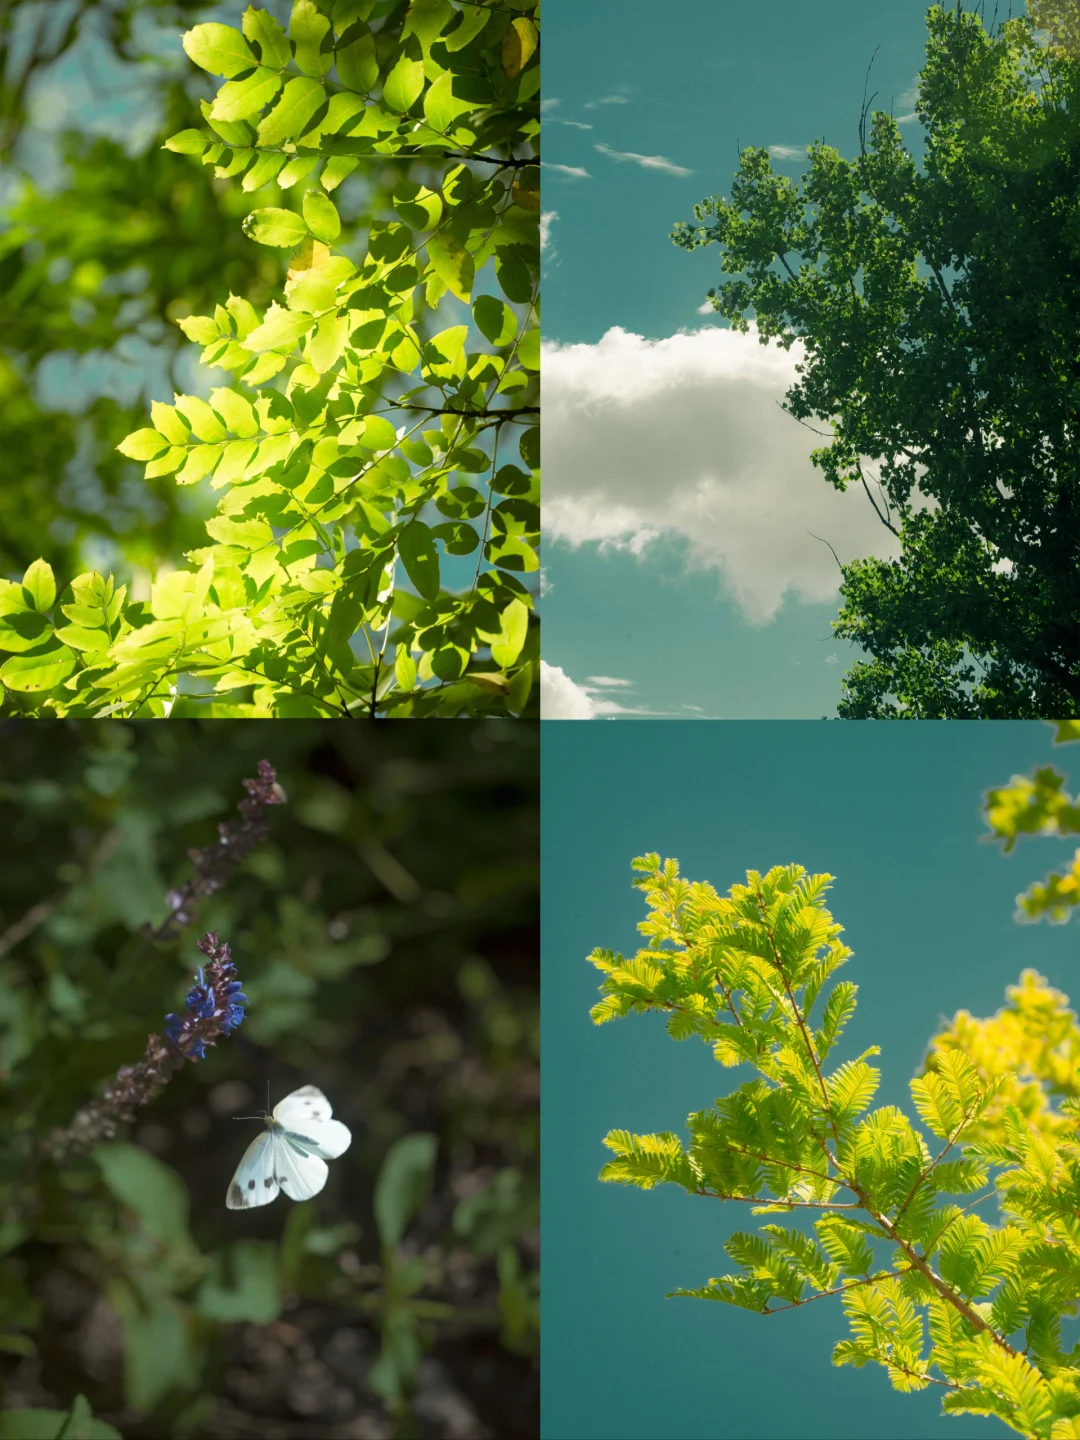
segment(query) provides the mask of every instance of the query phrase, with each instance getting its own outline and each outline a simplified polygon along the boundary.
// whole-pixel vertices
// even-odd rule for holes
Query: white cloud
[[[559,218],[558,211],[541,212],[540,227],[540,234],[541,250],[546,249],[550,239],[550,231],[552,223]]]
[[[797,147],[781,145],[771,145],[768,148],[770,154],[775,158],[784,160],[802,158],[807,154],[806,147]]]
[[[583,130],[592,130],[595,126],[583,122],[561,119],[551,119],[548,123],[560,124]]]
[[[588,676],[587,681],[590,686],[601,688],[626,687],[631,686],[633,682],[627,679],[604,676]]]
[[[541,99],[541,111],[542,113],[555,108],[563,102],[558,98],[553,97]]]
[[[585,110],[589,110],[597,108],[602,105],[618,105],[630,103],[627,96],[617,94],[599,98],[598,100],[589,102],[584,105]]]
[[[591,178],[589,172],[583,168],[566,166],[549,162],[541,162],[543,167],[576,179],[585,178]]]
[[[602,143],[598,143],[593,147],[598,151],[618,161],[631,161],[644,168],[655,169],[686,177],[694,172],[690,169],[680,166],[662,156],[649,156],[631,152],[620,152]]]
[[[703,315],[712,315],[716,313],[711,300],[707,299],[704,303],[698,307],[696,313]]]
[[[874,514],[860,487],[840,495],[809,462],[809,451],[824,443],[776,405],[795,379],[802,350],[797,342],[789,352],[725,328],[711,327],[652,341],[615,327],[594,344],[543,345],[545,429],[545,531],[574,545],[593,542],[642,555],[660,535],[684,540],[690,565],[715,570],[750,622],[765,623],[776,614],[787,594],[810,604],[834,600],[840,573],[829,550],[807,532],[826,538],[843,560],[867,556],[896,557],[899,548]]]
[[[596,706],[586,690],[578,685],[560,668],[541,660],[540,667],[541,695],[541,714],[543,719],[556,720],[560,719],[585,720],[596,718]]]

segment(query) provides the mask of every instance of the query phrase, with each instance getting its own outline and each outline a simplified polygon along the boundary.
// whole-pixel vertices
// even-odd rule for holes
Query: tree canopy
[[[803,344],[806,353],[784,407],[800,422],[822,421],[831,428],[812,458],[836,489],[858,484],[901,543],[900,559],[857,558],[843,565],[842,608],[833,630],[868,653],[846,674],[839,714],[845,718],[1029,718],[1074,713],[1080,694],[1080,341],[1080,159],[1075,0],[1047,0],[1029,18],[1007,20],[994,32],[977,13],[932,6],[916,110],[927,136],[924,164],[917,166],[892,115],[863,111],[860,153],[850,161],[822,142],[809,147],[810,168],[798,183],[774,173],[767,150],[746,148],[728,198],[712,196],[694,208],[694,223],[677,223],[671,238],[687,251],[717,243],[726,280],[710,292],[715,310],[745,333],[752,314],[762,343]]]
[[[233,383],[153,403],[148,423],[119,441],[119,453],[143,466],[141,481],[209,487],[217,505],[182,567],[161,567],[138,597],[115,574],[60,575],[42,554],[0,588],[0,648],[12,654],[0,669],[8,708],[25,713],[164,717],[527,714],[539,642],[528,575],[538,566],[538,36],[534,0],[493,7],[442,0],[294,0],[288,31],[268,12],[249,7],[239,29],[218,23],[197,25],[183,37],[189,58],[227,83],[200,104],[201,121],[169,137],[167,149],[212,165],[215,177],[271,200],[296,187],[294,207],[259,205],[244,218],[246,240],[289,255],[283,287],[267,307],[266,284],[239,294],[217,285],[211,314],[171,316],[202,349],[203,364],[234,375]],[[331,194],[355,173],[364,181],[360,204],[337,206]]]

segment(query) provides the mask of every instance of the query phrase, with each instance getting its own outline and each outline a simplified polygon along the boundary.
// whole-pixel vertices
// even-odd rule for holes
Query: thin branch
[[[811,536],[827,546],[830,550],[842,574],[843,574],[843,567],[831,543],[817,535],[813,532],[807,531]]]
[[[883,515],[871,493],[864,474],[861,463],[859,463],[859,467],[860,478],[865,492],[880,521],[898,538],[900,538],[899,532],[892,524],[885,514]]]

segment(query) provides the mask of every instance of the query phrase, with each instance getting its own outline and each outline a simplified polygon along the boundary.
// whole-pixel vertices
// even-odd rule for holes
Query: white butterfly
[[[324,1159],[339,1157],[351,1144],[351,1132],[344,1124],[331,1118],[331,1105],[315,1086],[307,1085],[285,1097],[265,1119],[266,1129],[247,1149],[229,1187],[226,1204],[229,1209],[253,1208],[271,1203],[281,1191],[297,1202],[307,1200],[323,1190],[329,1171]]]

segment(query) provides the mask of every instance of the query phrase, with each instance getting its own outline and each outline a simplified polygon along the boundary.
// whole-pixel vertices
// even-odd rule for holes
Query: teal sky
[[[584,958],[597,945],[634,954],[645,904],[631,886],[630,859],[651,850],[679,859],[685,877],[712,882],[722,893],[753,869],[794,862],[837,877],[827,903],[854,952],[843,976],[858,985],[858,1006],[837,1063],[879,1043],[882,1083],[874,1103],[912,1108],[908,1085],[934,1032],[961,1007],[980,1017],[995,1013],[1024,967],[1035,968],[1076,1002],[1078,981],[1076,926],[1017,925],[1013,898],[1073,854],[1075,843],[1029,838],[1009,858],[987,843],[980,808],[985,790],[1049,762],[1067,775],[1070,794],[1080,783],[1080,747],[1052,745],[1052,727],[1035,722],[923,722],[907,725],[758,722],[689,727],[673,721],[599,731],[593,726],[543,726],[543,1053],[543,1440],[866,1440],[992,1440],[1012,1433],[992,1418],[940,1416],[940,1393],[898,1394],[879,1367],[834,1369],[831,1348],[849,1332],[838,1301],[825,1300],[766,1319],[711,1302],[664,1298],[666,1291],[736,1269],[721,1246],[731,1232],[755,1228],[748,1207],[698,1200],[669,1185],[651,1193],[596,1182],[608,1129],[683,1132],[684,1118],[750,1076],[720,1069],[704,1044],[672,1042],[659,1016],[639,1016],[594,1028],[588,1016],[601,976]]]
[[[773,165],[795,179],[805,167],[804,146],[822,138],[848,157],[858,152],[858,118],[869,64],[874,107],[911,114],[914,83],[925,59],[925,2],[919,0],[773,0],[767,8],[721,0],[667,0],[662,17],[648,0],[551,0],[545,8],[544,210],[551,218],[544,270],[545,336],[548,343],[594,347],[613,326],[653,341],[724,324],[697,311],[720,274],[716,247],[690,255],[672,246],[668,233],[704,196],[729,193],[741,145],[789,148]],[[693,552],[695,544],[723,548],[724,537],[703,538],[693,514],[637,554],[608,540],[571,544],[561,515],[583,483],[567,460],[574,439],[561,427],[559,370],[545,355],[545,508],[557,535],[546,546],[545,660],[590,695],[596,714],[792,718],[834,715],[842,678],[857,653],[831,638],[838,598],[827,593],[837,568],[823,545],[806,534],[811,520],[790,520],[782,491],[765,497],[756,523],[766,531],[753,542],[728,539],[742,554],[745,585],[783,583],[756,579],[776,567],[811,576],[803,590],[790,590],[764,624],[733,593],[731,572]],[[677,472],[687,432],[707,422],[708,390],[696,402],[681,384],[681,410],[664,394],[623,423],[662,426],[672,414],[671,465]],[[844,560],[882,548],[887,537],[862,496],[849,496],[848,520],[827,533]],[[784,466],[787,447],[819,444],[769,401],[762,406],[763,425],[779,447],[765,465]],[[641,480],[654,499],[629,502],[654,530],[663,522],[665,491],[677,497],[671,472]],[[619,479],[617,461],[603,494],[610,513],[634,487]],[[803,483],[817,505],[833,502],[825,481],[807,463]],[[921,127],[911,119],[901,127],[907,146],[921,155]],[[601,357],[592,369],[599,375],[624,372]],[[637,434],[627,437],[627,466],[639,449]],[[639,359],[630,354],[624,373],[633,377]],[[788,538],[772,548],[769,529]],[[564,385],[571,397],[580,387],[572,377]],[[604,418],[592,407],[585,424]]]

